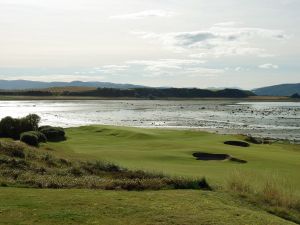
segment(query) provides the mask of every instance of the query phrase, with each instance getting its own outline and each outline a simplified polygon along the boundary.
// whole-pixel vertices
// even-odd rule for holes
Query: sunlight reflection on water
[[[99,124],[142,127],[156,127],[201,129],[223,133],[240,133],[279,138],[300,140],[300,102],[242,102],[238,103],[222,101],[135,101],[100,100],[80,101],[81,100],[69,101],[60,101],[51,100],[47,101],[0,101],[0,119],[6,116],[21,117],[31,113],[36,113],[42,117],[42,124],[68,127],[95,124]]]

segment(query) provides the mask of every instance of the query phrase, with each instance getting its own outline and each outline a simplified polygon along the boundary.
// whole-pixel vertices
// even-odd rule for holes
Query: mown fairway
[[[0,188],[0,225],[14,225],[21,224],[25,225],[42,224],[48,225],[53,224],[62,224],[67,225],[76,224],[127,225],[153,225],[157,224],[172,225],[230,225],[242,225],[246,224],[253,225],[289,225],[294,223],[287,221],[268,213],[237,201],[228,196],[221,193],[198,191],[146,191],[142,192],[75,190],[46,190],[32,189],[10,188]]]
[[[73,128],[67,129],[68,140],[64,142],[47,144],[47,147],[52,148],[56,151],[69,156],[97,160],[107,160],[128,168],[143,169],[150,171],[162,172],[170,175],[174,175],[194,177],[200,177],[204,176],[213,184],[222,184],[233,171],[241,171],[248,177],[253,177],[253,182],[258,183],[266,177],[274,176],[279,180],[287,181],[300,190],[300,145],[282,144],[277,143],[260,145],[252,144],[247,148],[226,145],[222,142],[229,140],[240,140],[245,138],[241,136],[223,135],[219,135],[202,132],[154,129],[127,128],[121,127],[99,126],[89,126],[87,127]],[[228,161],[200,161],[195,159],[192,154],[198,151],[212,153],[224,153],[240,159],[247,160],[246,165]]]

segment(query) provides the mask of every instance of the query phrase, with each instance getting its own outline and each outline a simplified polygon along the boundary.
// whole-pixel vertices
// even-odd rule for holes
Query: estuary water
[[[96,124],[142,127],[176,128],[187,129],[196,129],[216,132],[220,133],[249,134],[256,136],[294,140],[300,142],[300,102],[248,102],[197,100],[185,101],[171,101],[159,100],[155,101],[139,100],[69,100],[65,101],[61,100],[48,100],[40,101],[0,101],[0,119],[6,116],[21,117],[31,113],[35,113],[41,116],[43,125],[50,125],[68,127]]]

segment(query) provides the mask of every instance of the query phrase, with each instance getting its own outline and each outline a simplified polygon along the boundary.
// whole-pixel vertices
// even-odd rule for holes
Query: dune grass
[[[0,140],[0,186],[16,186],[42,188],[52,188],[56,189],[67,188],[76,188],[114,190],[126,190],[130,191],[135,190],[155,190],[178,189],[200,189],[211,190],[211,188],[204,178],[196,180],[195,179],[180,177],[169,177],[162,174],[145,172],[140,170],[130,170],[111,163],[100,161],[92,161],[72,160],[68,158],[59,158],[54,153],[44,149],[31,147],[23,143],[10,140]]]
[[[231,174],[227,181],[227,184],[225,188],[226,192],[239,197],[255,205],[257,205],[261,208],[269,212],[291,221],[293,221],[300,225],[300,198],[295,194],[296,190],[294,186],[290,185],[289,181],[282,177],[274,175],[265,177],[262,182],[258,183],[255,175],[250,173],[246,174],[239,171],[235,171],[235,172]]]

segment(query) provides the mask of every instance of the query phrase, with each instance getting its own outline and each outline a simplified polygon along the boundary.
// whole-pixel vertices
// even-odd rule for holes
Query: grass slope
[[[292,208],[286,205],[280,205],[266,202],[276,200],[285,195],[278,194],[277,189],[270,185],[262,197],[258,194],[243,192],[249,188],[246,184],[249,180],[252,185],[256,185],[272,175],[283,185],[286,181],[294,186],[299,193],[300,150],[298,145],[279,143],[260,145],[251,144],[247,149],[223,144],[226,140],[243,140],[243,136],[219,135],[194,131],[151,129],[145,129],[105,126],[89,126],[67,129],[68,141],[43,144],[40,149],[30,149],[42,155],[44,151],[69,161],[100,160],[111,161],[127,168],[161,172],[171,175],[188,177],[192,178],[206,176],[210,183],[224,185],[220,191],[217,187],[214,191],[187,190],[131,191],[111,191],[80,189],[61,189],[57,190],[8,187],[0,187],[0,224],[109,224],[144,224],[153,225],[158,224],[237,225],[282,225],[296,224],[289,221],[299,221],[299,205]],[[227,160],[223,161],[197,161],[191,154],[198,151],[213,153],[224,153],[236,158],[248,161],[245,165]],[[226,194],[225,179],[237,171],[241,174],[242,179],[238,179],[234,186],[238,194],[233,194],[234,188]],[[39,158],[33,157],[34,162],[40,162]]]
[[[0,188],[0,225],[35,224],[62,224],[66,225],[77,224],[87,224],[108,225],[112,224],[142,225],[153,225],[157,224],[172,225],[194,224],[201,225],[264,225],[268,224],[277,225],[290,225],[295,224],[272,215],[239,202],[224,194],[201,191],[157,191],[135,192],[113,191],[73,190],[45,190],[29,189],[7,188]]]
[[[64,142],[47,144],[47,147],[55,149],[62,154],[72,157],[77,157],[91,159],[107,160],[132,169],[142,169],[150,171],[162,172],[171,175],[175,175],[198,178],[204,176],[208,179],[210,183],[223,184],[229,174],[237,170],[243,172],[248,176],[252,176],[258,182],[266,177],[273,176],[277,176],[285,179],[298,189],[300,195],[300,145],[278,143],[259,145],[252,144],[247,148],[237,147],[223,144],[224,141],[231,140],[240,140],[245,138],[241,136],[225,135],[217,135],[204,132],[155,129],[147,129],[105,126],[86,126],[88,127],[73,128],[67,129],[68,140]],[[248,161],[245,165],[228,161],[196,161],[192,154],[198,151],[213,153],[221,153],[228,154],[236,158]]]

